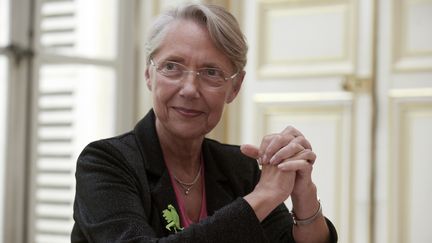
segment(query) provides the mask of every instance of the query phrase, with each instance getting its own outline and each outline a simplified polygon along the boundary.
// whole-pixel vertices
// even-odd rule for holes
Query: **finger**
[[[306,149],[308,149],[312,150],[312,147],[309,141],[302,135],[300,136],[298,136],[294,138],[291,142],[293,142],[297,143],[301,145]]]
[[[285,135],[283,136],[287,136],[289,135],[294,136],[295,140],[305,148],[307,149],[311,149],[312,150],[311,144],[309,142],[301,132],[292,126],[289,126],[283,130],[281,134]]]
[[[283,162],[277,165],[277,167],[283,171],[291,171],[308,170],[312,170],[312,165],[305,160],[301,160],[286,160]]]
[[[283,135],[282,133],[280,134],[275,134],[273,138],[268,145],[266,151],[265,149],[264,155],[266,158],[265,163],[271,163],[271,160],[275,154],[293,141],[296,137],[290,134]],[[289,157],[285,157],[284,159],[285,159]]]
[[[277,164],[281,162],[282,160],[290,158],[297,153],[301,152],[302,150],[307,149],[312,150],[311,146],[308,140],[303,136],[299,136],[292,139],[286,147],[282,148],[273,155],[270,160],[270,164]]]
[[[263,163],[271,163],[271,160],[276,153],[283,148],[292,141],[295,137],[291,135],[286,135],[284,136],[280,134],[275,134],[272,138],[268,144],[267,147],[264,152],[263,157]]]
[[[286,135],[290,134],[289,135],[295,136],[293,137],[303,136],[303,134],[298,130],[294,127],[292,126],[287,126],[282,132],[282,134]]]
[[[277,164],[286,159],[292,159],[291,157],[306,149],[301,145],[300,144],[293,142],[291,142],[282,148],[273,155],[269,163],[274,165]]]
[[[271,142],[273,139],[277,134],[271,134],[264,136],[264,137],[261,142],[259,150],[259,157],[261,158],[260,160],[262,164],[268,164],[268,160],[267,156],[265,152],[268,146]]]
[[[259,158],[259,151],[258,147],[255,146],[250,144],[242,144],[240,148],[241,152],[245,155],[252,158],[257,159]]]
[[[291,157],[290,160],[297,160],[301,159],[305,160],[312,165],[313,165],[316,159],[316,155],[313,151],[309,149],[306,149],[302,151]]]

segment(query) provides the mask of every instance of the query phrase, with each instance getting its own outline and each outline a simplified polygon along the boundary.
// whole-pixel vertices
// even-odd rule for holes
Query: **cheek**
[[[153,81],[153,88],[154,98],[158,99],[159,100],[167,100],[173,96],[177,91],[177,87],[174,85],[167,83],[163,80]]]
[[[222,115],[225,104],[225,93],[224,93],[215,97],[214,99],[208,100],[208,104],[211,110],[209,120],[210,125],[216,125],[219,121]]]
[[[165,85],[161,82],[153,82],[152,96],[153,104],[153,108],[158,111],[158,113],[162,115],[166,113],[166,110],[167,104],[169,100],[175,94],[175,90],[171,86],[167,85]]]

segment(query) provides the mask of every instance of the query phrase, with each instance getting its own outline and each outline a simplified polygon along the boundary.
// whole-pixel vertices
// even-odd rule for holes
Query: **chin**
[[[191,139],[200,138],[206,135],[207,133],[207,129],[201,127],[193,126],[177,126],[172,129],[172,131],[178,136],[184,139]]]

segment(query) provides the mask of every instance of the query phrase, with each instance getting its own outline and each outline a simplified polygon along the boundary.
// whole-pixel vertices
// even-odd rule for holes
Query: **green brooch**
[[[171,230],[172,227],[177,234],[177,230],[179,230],[180,231],[184,229],[180,227],[180,221],[179,216],[175,208],[174,208],[170,203],[166,209],[162,211],[163,216],[167,222],[167,225],[165,226],[170,232]]]

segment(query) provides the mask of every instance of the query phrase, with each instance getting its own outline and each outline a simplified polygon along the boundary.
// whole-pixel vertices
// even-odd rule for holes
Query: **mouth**
[[[183,116],[188,117],[196,117],[204,113],[204,112],[198,110],[185,108],[183,107],[173,107],[175,111]]]

